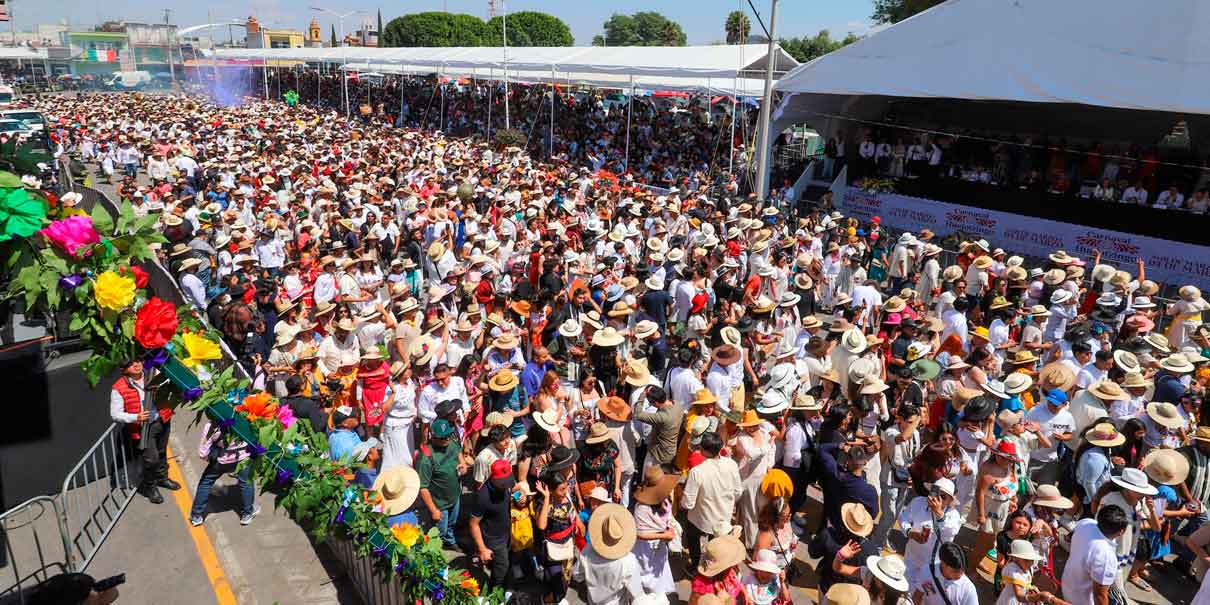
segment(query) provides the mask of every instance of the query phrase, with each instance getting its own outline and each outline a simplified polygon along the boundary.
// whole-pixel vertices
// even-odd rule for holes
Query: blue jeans
[[[210,462],[200,477],[191,509],[191,516],[203,516],[210,493],[214,484],[224,473],[215,462]],[[241,516],[252,513],[254,505],[255,487],[250,478],[251,465],[248,465],[236,475],[238,479],[241,496],[241,510],[238,511]]]
[[[128,163],[123,166],[125,176],[133,177],[137,176],[138,165],[134,163]]]
[[[426,507],[420,507],[420,516],[423,526],[426,531],[435,525],[438,529],[440,537],[445,547],[452,549],[457,548],[454,530],[458,519],[460,508],[460,500],[456,499],[452,506],[446,509],[441,510],[442,518],[434,524],[431,516]]]

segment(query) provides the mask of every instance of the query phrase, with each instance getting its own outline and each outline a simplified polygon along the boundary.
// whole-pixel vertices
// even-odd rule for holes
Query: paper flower
[[[16,237],[28,237],[36,232],[42,225],[42,221],[47,213],[47,207],[40,199],[30,196],[23,188],[12,188],[8,189],[0,189],[0,241],[6,241]]]
[[[182,335],[182,340],[188,356],[180,361],[188,368],[193,369],[200,365],[203,361],[216,360],[221,358],[221,350],[218,344],[196,334],[188,332]]]
[[[98,275],[94,287],[94,293],[96,301],[102,308],[117,311],[124,309],[132,303],[135,295],[135,283],[133,279],[121,276],[113,271],[107,271]]]
[[[415,545],[421,535],[420,529],[413,525],[404,523],[399,525],[393,526],[391,529],[392,534],[399,543],[406,548],[410,548]]]
[[[135,324],[135,338],[145,349],[154,349],[162,347],[168,343],[176,333],[178,326],[177,312],[174,305],[157,297],[151,297],[137,312]]]
[[[82,284],[84,280],[83,276],[76,274],[72,274],[60,278],[59,283],[60,287],[66,290],[71,291]]]
[[[37,232],[54,245],[75,258],[85,257],[91,254],[91,246],[100,242],[100,238],[92,223],[92,219],[87,216],[71,216],[54,222]]]
[[[272,401],[271,396],[266,392],[261,392],[245,397],[242,404],[236,407],[236,411],[244,412],[247,416],[249,421],[273,419],[277,417],[278,405]]]
[[[461,587],[467,590],[474,596],[478,596],[480,591],[479,586],[477,582],[474,578],[470,578],[463,580],[460,584]]]
[[[149,275],[140,267],[136,265],[129,267],[123,267],[118,270],[122,275],[126,275],[129,273],[135,281],[136,287],[141,289],[147,287],[149,280]]]
[[[286,429],[290,428],[297,420],[290,406],[286,405],[280,405],[277,410],[277,419]]]

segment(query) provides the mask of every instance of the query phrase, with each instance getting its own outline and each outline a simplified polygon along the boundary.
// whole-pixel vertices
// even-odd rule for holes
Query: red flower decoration
[[[165,346],[177,332],[178,322],[175,306],[171,303],[152,296],[137,312],[135,324],[135,339],[146,349],[154,349]]]
[[[119,273],[122,275],[130,274],[133,278],[135,282],[136,288],[143,289],[148,285],[149,279],[148,275],[141,267],[135,266],[123,267],[119,268]]]

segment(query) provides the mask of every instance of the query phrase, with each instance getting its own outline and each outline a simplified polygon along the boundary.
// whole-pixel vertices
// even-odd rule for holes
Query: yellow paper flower
[[[405,523],[391,527],[392,533],[396,540],[402,545],[407,548],[411,548],[419,539],[421,533],[417,527],[413,525]]]
[[[192,370],[204,361],[221,359],[221,350],[218,344],[194,333],[187,332],[182,335],[182,340],[187,353],[187,357],[181,360],[184,365]]]
[[[129,306],[134,300],[136,285],[134,279],[122,276],[112,271],[108,271],[98,275],[94,287],[94,296],[99,306],[114,311],[119,311]]]

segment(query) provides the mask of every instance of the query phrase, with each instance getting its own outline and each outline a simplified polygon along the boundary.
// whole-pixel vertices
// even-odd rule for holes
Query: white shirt
[[[669,370],[667,381],[668,393],[673,400],[683,406],[686,411],[690,408],[698,390],[702,389],[703,385],[697,376],[697,372],[690,368],[675,367]]]
[[[916,497],[899,513],[900,528],[905,534],[927,527],[931,528],[928,539],[925,543],[920,543],[910,538],[907,541],[904,556],[905,564],[910,568],[920,569],[930,564],[934,559],[933,552],[939,535],[943,543],[952,541],[962,526],[962,518],[957,509],[951,507],[945,510],[939,528],[935,523],[928,505],[928,498]]]
[[[418,411],[421,419],[426,425],[433,422],[437,419],[435,407],[438,403],[449,400],[459,400],[464,402],[468,399],[464,381],[460,376],[450,376],[448,385],[443,389],[435,381],[426,386],[421,392],[418,401]]]
[[[207,300],[204,287],[200,279],[194,273],[187,273],[180,277],[181,286],[190,300],[198,310],[205,311]]]
[[[585,580],[590,605],[620,605],[631,602],[645,593],[642,584],[642,571],[637,559],[633,553],[627,553],[619,558],[610,560],[600,556],[590,546],[583,551]]]
[[[1111,586],[1115,581],[1119,568],[1115,542],[1104,536],[1093,519],[1085,519],[1078,522],[1072,532],[1068,560],[1063,570],[1061,581],[1063,598],[1074,605],[1093,605],[1093,589],[1098,586]]]
[[[111,389],[110,394],[110,415],[112,420],[117,423],[124,424],[131,424],[137,421],[137,413],[134,414],[125,412],[125,401],[121,394],[115,389]],[[142,381],[135,381],[131,380],[130,383],[134,388],[138,394],[141,408],[145,399],[145,389]]]
[[[706,385],[718,400],[716,405],[723,411],[731,410],[730,399],[732,390],[743,382],[743,365],[742,360],[725,367],[714,364],[707,374]]]
[[[1081,368],[1077,374],[1077,384],[1079,388],[1086,388],[1096,382],[1106,379],[1108,375],[1108,371],[1097,368],[1094,361],[1090,361]]]
[[[320,304],[334,301],[338,291],[335,278],[333,274],[325,272],[316,277],[313,292],[313,296],[316,304]]]
[[[940,339],[943,344],[951,334],[958,336],[963,345],[964,350],[969,348],[968,325],[965,315],[953,309],[949,309],[942,314],[941,318],[944,326]]]
[[[1065,407],[1056,413],[1052,412],[1048,403],[1041,401],[1026,413],[1025,420],[1035,422],[1039,425],[1039,433],[1049,438],[1056,434],[1074,432],[1074,419],[1071,413]],[[1035,448],[1030,454],[1031,460],[1039,462],[1050,462],[1057,459],[1057,440],[1052,438],[1050,448]]]
[[[1070,444],[1073,449],[1078,447],[1080,440],[1078,436],[1085,428],[1096,423],[1100,419],[1108,416],[1108,411],[1102,401],[1086,390],[1080,390],[1072,399],[1068,408],[1074,420],[1073,432],[1077,435]]]
[[[976,588],[968,576],[964,575],[957,580],[952,581],[942,576],[938,569],[938,578],[947,597],[948,601],[939,594],[935,585],[931,580],[923,585],[925,595],[924,600],[924,605],[961,605],[978,605],[978,596]]]

